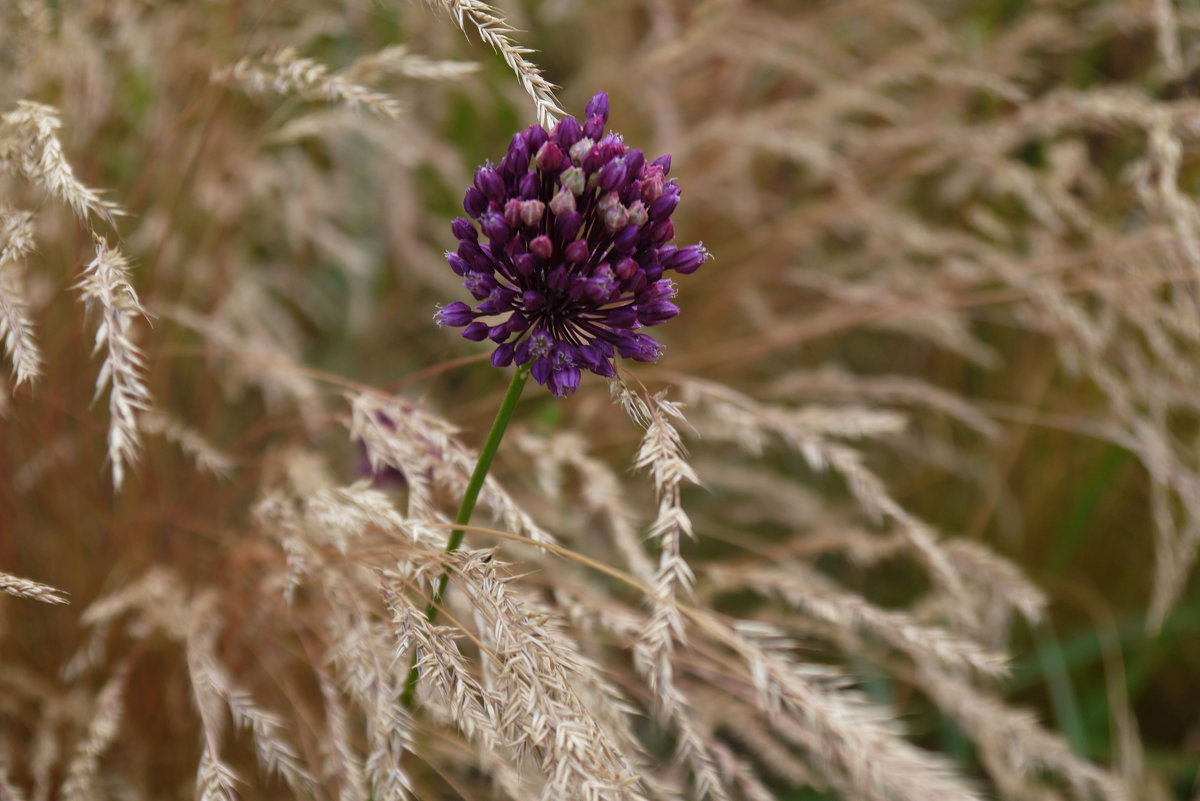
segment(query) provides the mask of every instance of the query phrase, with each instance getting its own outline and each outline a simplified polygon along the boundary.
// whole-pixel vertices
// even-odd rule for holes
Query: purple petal
[[[548,141],[549,137],[542,125],[534,124],[529,127],[525,131],[530,151],[535,153]]]
[[[556,217],[556,230],[562,241],[567,241],[575,239],[583,225],[583,220],[582,216],[579,212],[575,211]]]
[[[551,133],[550,137],[563,151],[567,151],[583,137],[581,124],[574,117],[566,117],[558,122]]]
[[[435,315],[435,320],[438,325],[458,327],[468,325],[477,315],[467,304],[461,301],[456,301],[438,310]]]
[[[502,245],[508,242],[512,236],[512,230],[506,222],[505,217],[497,212],[489,211],[484,213],[480,219],[481,229],[491,242]]]
[[[533,362],[530,369],[531,374],[536,381],[541,385],[545,386],[547,381],[551,374],[551,365],[549,360],[543,357],[538,357]]]
[[[470,265],[460,256],[456,253],[451,252],[447,252],[445,256],[453,271],[456,275],[465,276],[470,270]]]
[[[606,122],[609,116],[610,108],[609,96],[606,92],[600,91],[588,102],[585,111],[585,116],[589,118],[598,114]]]
[[[674,224],[669,218],[650,224],[649,232],[649,240],[652,244],[661,245],[671,240],[674,236]]]
[[[461,240],[476,240],[478,235],[477,230],[472,220],[462,217],[458,217],[453,220],[451,225],[452,231],[456,239]]]
[[[706,261],[710,258],[710,254],[705,249],[702,244],[697,244],[679,248],[668,258],[663,257],[660,250],[660,259],[665,269],[673,269],[682,274],[689,274],[694,272]]]
[[[540,176],[534,172],[527,172],[521,179],[519,185],[519,194],[524,199],[533,199],[538,197],[540,190]]]
[[[504,181],[498,172],[491,165],[485,165],[476,171],[474,180],[475,186],[489,201],[499,204],[503,203],[505,195]]]
[[[466,326],[462,333],[464,338],[474,341],[482,341],[487,337],[489,329],[488,325],[479,321],[475,321]]]
[[[513,361],[515,350],[514,346],[510,343],[503,343],[496,348],[492,355],[491,360],[492,365],[496,367],[504,367],[508,365]]]
[[[660,220],[670,216],[673,212],[679,202],[680,194],[677,187],[669,186],[664,190],[663,194],[650,204],[648,211],[650,219],[656,220]]]
[[[544,171],[557,171],[562,165],[565,159],[562,149],[556,144],[552,142],[547,142],[540,147],[537,153],[536,162],[538,169]]]
[[[478,218],[487,207],[488,202],[486,196],[477,188],[473,186],[467,189],[464,199],[463,206],[467,214],[472,218]]]
[[[638,306],[638,319],[643,325],[651,326],[660,324],[678,315],[680,311],[676,305],[666,300],[660,300],[645,306]]]

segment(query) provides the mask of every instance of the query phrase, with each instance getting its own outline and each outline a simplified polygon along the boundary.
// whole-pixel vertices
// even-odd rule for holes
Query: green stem
[[[516,370],[504,397],[480,454],[457,513],[454,523],[456,527],[451,533],[445,549],[445,554],[452,554],[461,546],[465,533],[465,527],[469,522],[481,490],[507,426],[523,390],[529,372],[527,366],[520,366]],[[425,617],[430,624],[435,623],[449,582],[450,572],[448,567],[440,578],[438,585],[425,610]],[[402,705],[408,710],[412,709],[419,672],[417,666],[417,655],[414,651],[401,700]]]

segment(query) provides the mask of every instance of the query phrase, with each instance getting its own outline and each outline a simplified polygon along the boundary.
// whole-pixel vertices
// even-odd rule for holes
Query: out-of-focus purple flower
[[[408,479],[403,471],[387,464],[377,465],[372,465],[366,442],[358,439],[357,446],[357,457],[355,465],[355,472],[360,477],[370,478],[375,485],[393,488],[404,489],[408,488]],[[383,427],[389,430],[395,430],[395,422],[383,413],[379,411],[375,416],[376,421]]]
[[[439,324],[463,328],[462,336],[475,341],[490,339],[497,345],[491,361],[497,367],[529,364],[532,377],[558,397],[575,393],[583,368],[602,376],[613,376],[615,356],[650,362],[659,357],[662,345],[638,329],[662,323],[678,314],[673,283],[662,274],[669,269],[681,274],[693,273],[710,256],[700,243],[681,247],[666,244],[675,235],[671,217],[681,193],[674,179],[668,179],[670,155],[647,162],[641,150],[628,148],[618,134],[603,135],[609,112],[608,96],[601,91],[588,103],[583,124],[573,118],[562,119],[549,134],[537,124],[515,135],[500,165],[486,164],[478,169],[462,204],[470,218],[456,218],[451,228],[460,246],[446,258],[477,302],[473,307],[459,300],[438,310],[435,319]]]

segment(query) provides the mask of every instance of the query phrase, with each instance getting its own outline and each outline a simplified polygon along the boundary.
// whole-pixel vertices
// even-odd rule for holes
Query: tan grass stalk
[[[388,75],[399,75],[416,80],[458,80],[479,70],[479,63],[448,60],[434,60],[417,53],[412,53],[408,47],[403,45],[393,45],[357,58],[346,70],[343,76],[348,80],[360,83],[373,83]]]
[[[495,670],[491,675],[491,690],[500,701],[500,733],[517,760],[537,766],[545,782],[540,796],[547,800],[569,797],[583,790],[583,797],[598,799],[642,799],[646,797],[631,763],[626,734],[611,726],[613,711],[622,718],[625,707],[618,692],[602,676],[597,666],[581,654],[578,644],[568,637],[559,617],[520,594],[511,577],[502,576],[490,552],[461,551],[444,559],[452,563],[457,592],[467,597],[484,622],[480,630]]]
[[[384,118],[395,119],[402,113],[401,104],[390,95],[370,89],[360,83],[338,75],[331,75],[328,67],[310,58],[300,57],[293,48],[284,48],[263,59],[243,58],[233,66],[213,72],[212,79],[215,83],[236,86],[251,94],[273,93],[283,95],[295,93],[308,99],[345,104],[354,109],[364,108]]]
[[[231,456],[220,451],[211,444],[197,431],[159,410],[147,410],[139,418],[140,429],[148,434],[158,435],[178,446],[183,453],[190,457],[198,468],[218,478],[229,479],[236,467],[236,460]]]
[[[921,686],[976,744],[990,773],[1007,797],[1016,801],[1038,795],[1045,788],[1039,777],[1044,768],[1064,780],[1072,798],[1084,799],[1101,798],[1107,801],[1131,801],[1135,797],[1119,778],[1076,755],[1062,737],[1044,728],[1030,712],[1007,706],[999,699],[929,665],[918,665]]]
[[[0,571],[0,592],[17,597],[31,599],[53,604],[64,604],[69,603],[63,591],[42,583],[19,577]]]
[[[151,407],[151,398],[143,379],[145,368],[143,354],[131,337],[135,317],[147,317],[128,278],[128,263],[119,250],[111,249],[103,238],[96,237],[96,256],[86,267],[82,277],[75,285],[89,310],[98,308],[100,319],[95,335],[94,352],[103,351],[105,357],[96,381],[96,398],[109,387],[109,408],[108,457],[111,465],[114,488],[120,490],[126,467],[136,463],[140,446],[140,430],[138,415]]]
[[[570,431],[555,432],[549,436],[538,436],[526,431],[516,431],[513,440],[531,461],[541,489],[553,500],[568,501],[563,491],[567,468],[572,468],[578,477],[584,510],[604,521],[617,550],[635,576],[649,582],[655,569],[644,552],[637,529],[638,516],[627,496],[617,475],[600,459],[589,454],[589,444],[585,437]],[[569,521],[559,528],[571,526]],[[571,509],[571,505],[562,505],[566,509]]]
[[[709,576],[731,587],[753,588],[756,592],[775,594],[783,598],[792,608],[831,626],[836,631],[855,631],[882,641],[917,660],[928,661],[947,670],[995,678],[1008,673],[1008,656],[941,628],[918,624],[910,614],[883,609],[839,587],[832,581],[803,563],[793,561],[777,565],[752,567],[745,569],[716,567],[708,571]]]
[[[17,211],[0,206],[0,318],[0,337],[13,367],[15,386],[35,380],[41,375],[42,359],[34,334],[21,274],[21,263],[34,249],[32,216],[29,212]]]
[[[350,398],[352,416],[349,425],[352,438],[363,443],[373,471],[389,467],[403,474],[408,490],[408,517],[416,519],[437,520],[434,492],[438,487],[447,488],[458,497],[464,492],[475,464],[475,456],[454,436],[456,428],[418,403],[371,393],[360,393]],[[493,476],[489,475],[479,496],[480,505],[488,508],[512,530],[524,534],[537,542],[553,542],[554,538],[514,501]]]
[[[691,520],[683,508],[681,491],[684,483],[699,484],[700,480],[686,458],[686,451],[675,423],[687,424],[679,404],[666,400],[664,392],[644,399],[633,395],[626,405],[635,409],[634,422],[645,421],[645,433],[635,459],[635,468],[649,472],[654,482],[658,505],[656,517],[650,526],[648,536],[659,547],[659,564],[652,581],[653,613],[633,649],[634,665],[655,698],[655,708],[663,720],[676,731],[676,754],[691,770],[695,797],[725,801],[729,798],[704,735],[695,727],[691,701],[676,682],[673,660],[676,642],[687,645],[686,627],[677,603],[690,595],[696,578],[681,552],[683,537],[694,538]]]
[[[910,746],[899,736],[890,713],[874,706],[848,687],[845,675],[811,666],[796,665],[778,646],[778,632],[768,627],[726,626],[706,614],[693,616],[693,620],[709,634],[732,649],[744,663],[753,681],[757,703],[775,732],[805,752],[810,762],[832,786],[845,794],[866,799],[913,801],[939,799],[959,801],[981,797],[957,776],[950,765],[940,757]]]
[[[891,520],[938,585],[959,602],[956,606],[967,623],[973,623],[977,613],[964,586],[962,577],[940,549],[935,532],[892,498],[883,481],[863,464],[862,453],[836,440],[877,436],[897,431],[906,421],[897,413],[860,409],[787,408],[765,405],[729,387],[689,378],[683,385],[685,397],[711,416],[699,424],[701,432],[732,442],[753,455],[761,453],[770,437],[776,437],[803,457],[813,470],[828,470],[840,476],[862,509],[874,520]]]
[[[539,68],[526,58],[532,51],[515,43],[512,38],[516,32],[494,8],[481,0],[426,0],[427,4],[448,13],[465,35],[468,21],[483,40],[503,57],[534,102],[538,121],[544,127],[548,129],[566,112],[560,107],[554,95],[554,86],[543,77]]]
[[[115,205],[102,199],[98,193],[79,182],[66,158],[56,132],[62,126],[57,110],[49,106],[21,99],[17,104],[17,109],[0,116],[0,166],[15,170],[29,180],[41,185],[52,195],[72,208],[78,218],[86,224],[88,213],[93,213],[112,225],[114,215],[121,213]]]
[[[62,787],[62,798],[66,801],[93,801],[104,797],[101,788],[100,758],[116,739],[119,732],[127,681],[133,663],[126,661],[113,673],[96,698],[95,709],[84,736],[67,768],[67,775]]]

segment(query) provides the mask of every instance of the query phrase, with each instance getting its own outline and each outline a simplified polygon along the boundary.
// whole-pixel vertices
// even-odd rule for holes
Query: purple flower
[[[675,235],[671,217],[681,193],[674,179],[668,179],[670,155],[647,162],[641,150],[628,148],[618,134],[603,135],[610,108],[607,94],[600,92],[587,105],[584,122],[565,117],[549,134],[537,124],[515,135],[500,165],[486,164],[478,170],[462,204],[470,218],[456,218],[451,227],[460,247],[446,258],[477,302],[473,307],[459,300],[437,311],[438,324],[464,328],[461,336],[478,342],[488,338],[497,345],[491,360],[495,366],[528,365],[534,378],[558,397],[574,394],[584,368],[602,376],[613,376],[615,356],[653,362],[661,353],[661,344],[637,329],[662,323],[678,314],[673,283],[662,275],[667,269],[682,274],[694,272],[710,256],[701,244],[680,247],[666,244]]]

